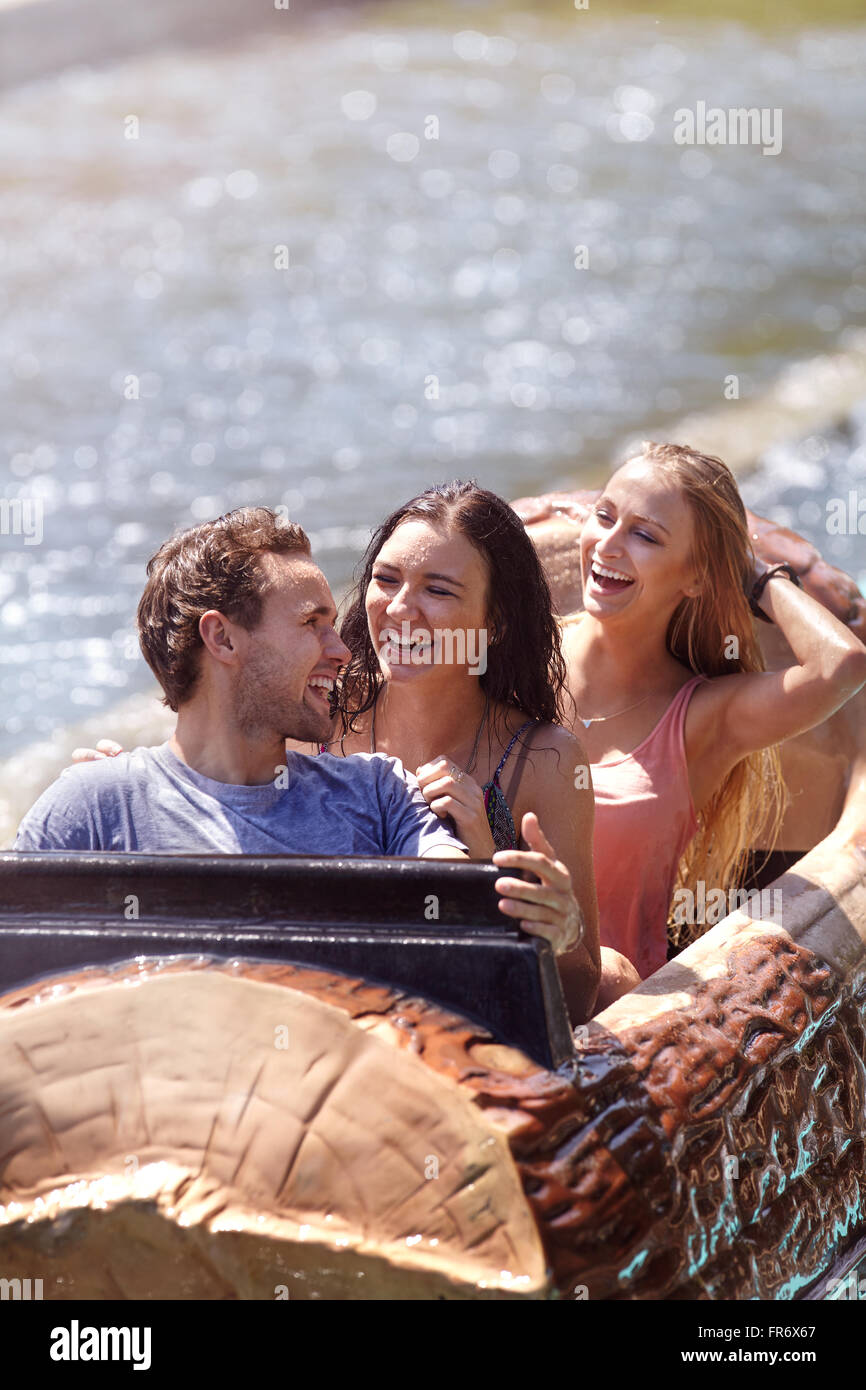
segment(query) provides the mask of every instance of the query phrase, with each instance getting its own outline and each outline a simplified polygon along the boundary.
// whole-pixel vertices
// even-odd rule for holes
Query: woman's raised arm
[[[825,721],[866,683],[866,646],[819,602],[782,575],[773,575],[765,584],[757,603],[784,635],[796,658],[795,664],[778,671],[742,673],[709,681],[697,690],[691,704],[686,727],[687,750],[695,790],[696,780],[711,786],[743,756],[795,736]],[[761,562],[758,567],[758,578],[769,568]],[[704,798],[698,793],[694,799],[699,807]]]

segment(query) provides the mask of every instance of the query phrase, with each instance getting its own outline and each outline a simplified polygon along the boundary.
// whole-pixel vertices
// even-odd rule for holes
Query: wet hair
[[[754,561],[745,508],[733,473],[721,459],[681,445],[643,441],[640,456],[681,490],[693,518],[694,538],[691,559],[701,588],[697,596],[683,598],[671,617],[666,639],[669,653],[695,673],[714,678],[766,669],[747,595],[752,580]],[[679,866],[679,886],[691,886],[699,880],[725,890],[741,885],[749,851],[762,839],[771,846],[778,835],[786,800],[777,745],[757,751],[740,760],[727,775],[701,812],[697,831]],[[683,926],[673,929],[677,946],[703,932]]]
[[[335,701],[344,732],[356,729],[356,719],[373,706],[384,680],[366,616],[366,598],[378,552],[401,523],[417,519],[462,534],[483,557],[487,573],[487,669],[478,679],[492,706],[516,706],[526,717],[542,722],[560,722],[566,675],[548,582],[535,549],[519,517],[502,498],[474,483],[457,480],[430,488],[391,513],[376,530],[365,552],[340,630],[341,637],[352,653]]]
[[[270,580],[260,562],[263,554],[310,554],[310,543],[304,531],[265,507],[246,507],[184,531],[165,542],[147,564],[147,582],[138,606],[137,623],[141,651],[164,691],[163,703],[175,711],[190,698],[198,679],[203,646],[198,623],[205,612],[215,609],[249,631],[258,627]]]

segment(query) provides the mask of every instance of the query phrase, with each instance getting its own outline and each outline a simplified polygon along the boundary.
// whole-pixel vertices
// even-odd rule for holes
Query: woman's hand
[[[582,941],[584,926],[581,911],[573,891],[571,875],[565,864],[556,858],[555,851],[541,829],[538,819],[534,812],[527,812],[522,818],[521,835],[530,849],[497,851],[492,860],[498,867],[522,870],[535,874],[541,882],[533,883],[514,878],[497,878],[494,888],[500,895],[499,908],[504,914],[520,919],[521,929],[549,940],[558,956],[574,950]]]
[[[73,764],[116,756],[124,751],[121,745],[108,739],[98,741],[95,748],[81,747],[74,749],[71,755],[71,760]]]
[[[472,859],[489,859],[494,855],[495,846],[489,825],[481,787],[472,777],[458,769],[450,759],[439,757],[419,767],[415,774],[430,809],[441,818],[452,817],[458,836],[466,846]]]

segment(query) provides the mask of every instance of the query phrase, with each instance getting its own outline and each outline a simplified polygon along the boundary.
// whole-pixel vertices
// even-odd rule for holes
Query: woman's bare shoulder
[[[527,732],[526,767],[524,776],[529,785],[550,783],[563,776],[573,780],[577,766],[589,766],[589,761],[582,741],[572,732],[557,723],[538,724]]]
[[[547,834],[555,836],[557,827],[569,827],[569,836],[579,828],[587,829],[591,827],[594,810],[594,799],[589,758],[579,738],[560,725],[549,723],[535,726],[531,733],[531,742],[524,755],[525,761],[511,809],[517,825],[526,811],[536,811]]]

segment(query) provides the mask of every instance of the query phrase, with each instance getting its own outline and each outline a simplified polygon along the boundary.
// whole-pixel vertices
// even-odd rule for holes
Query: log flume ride
[[[784,746],[784,765],[795,803],[782,833],[792,864],[771,886],[783,892],[784,923],[762,916],[755,897],[572,1036],[549,945],[522,937],[495,909],[492,866],[385,860],[246,859],[232,856],[0,855],[0,1272],[42,1279],[46,1299],[500,1298],[679,1299],[820,1298],[866,1254],[866,702],[862,693],[821,728]],[[591,493],[522,500],[517,504],[548,568],[560,612],[580,606],[573,545]],[[758,554],[795,564],[807,588],[866,638],[866,600],[800,538],[753,517]],[[761,632],[770,666],[786,660],[778,632]]]

